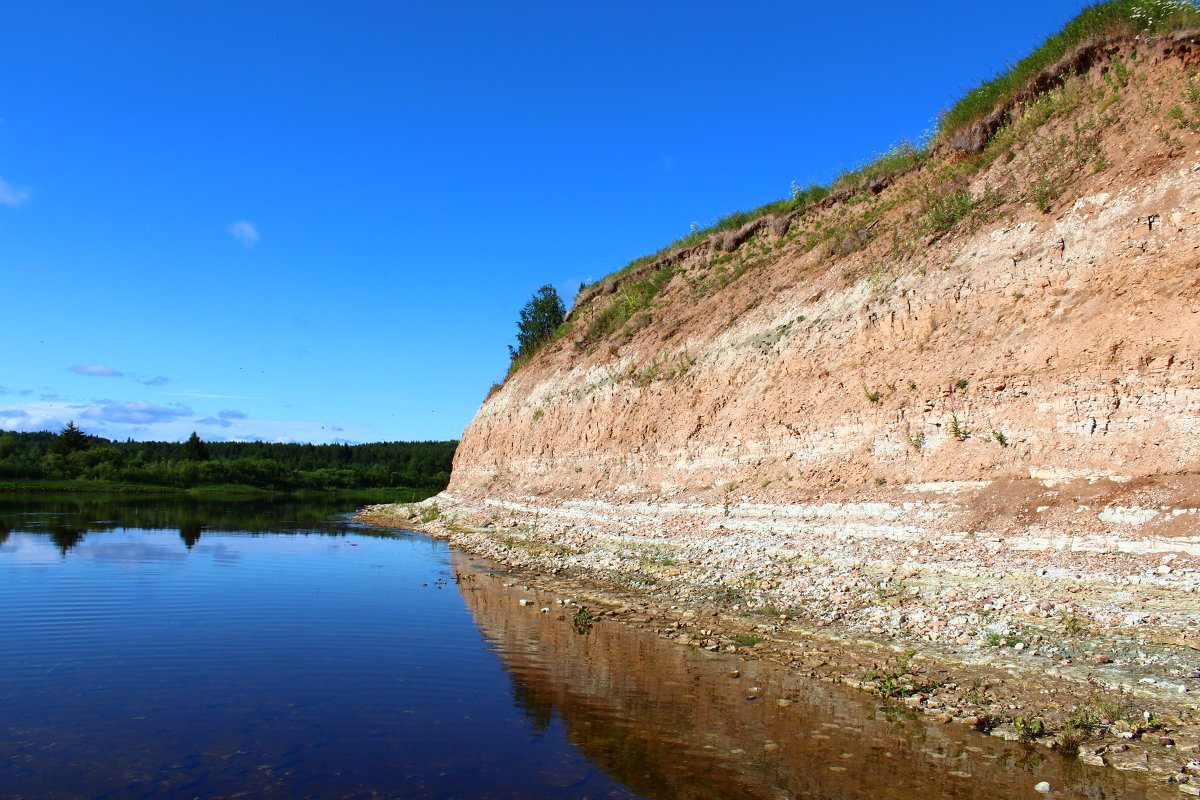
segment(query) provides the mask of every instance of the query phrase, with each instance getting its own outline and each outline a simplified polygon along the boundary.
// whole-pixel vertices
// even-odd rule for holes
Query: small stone
[[[1097,655],[1093,657],[1094,663],[1099,664],[1108,664],[1112,662],[1112,658],[1108,656],[1104,655]]]
[[[1159,738],[1158,742],[1161,746],[1168,747],[1172,747],[1176,744],[1173,738],[1167,736],[1163,736]]]
[[[792,701],[788,699],[779,699],[776,704],[780,707],[786,707],[791,705]]]
[[[1053,791],[1052,785],[1049,782],[1043,781],[1038,783],[1034,786],[1034,790],[1040,793],[1049,793]]]
[[[733,678],[740,678],[741,675],[740,670],[735,669],[728,672],[728,677]]]
[[[529,599],[520,599],[518,603],[522,606],[529,606],[533,605],[533,601]]]

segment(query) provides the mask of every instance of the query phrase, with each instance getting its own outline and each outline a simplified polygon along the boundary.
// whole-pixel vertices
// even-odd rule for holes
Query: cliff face
[[[1141,502],[1196,506],[1200,495],[1200,372],[1200,79],[1191,71],[1200,61],[1200,48],[1185,37],[1112,45],[1092,67],[1017,109],[979,154],[943,150],[894,175],[850,187],[831,200],[785,217],[767,219],[602,281],[576,303],[565,331],[488,398],[461,438],[449,490],[453,496],[582,498],[797,503],[828,494],[884,495],[937,482],[972,482],[974,526],[1018,524],[1044,486],[1069,485],[1109,503],[1135,494]]]

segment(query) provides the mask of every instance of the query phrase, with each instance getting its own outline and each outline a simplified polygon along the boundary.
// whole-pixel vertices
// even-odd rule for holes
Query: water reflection
[[[194,547],[196,543],[200,540],[203,526],[199,521],[191,520],[180,526],[180,537],[183,542],[189,551]]]
[[[349,528],[338,518],[354,507],[334,498],[280,498],[253,496],[190,497],[185,495],[53,494],[0,493],[0,545],[7,539],[11,530],[48,535],[64,557],[89,534],[125,529],[176,530],[189,551],[198,543],[205,530],[259,534],[297,532],[344,536]]]
[[[899,710],[880,709],[870,697],[790,674],[781,667],[698,651],[659,639],[653,632],[601,621],[587,637],[576,634],[571,614],[554,604],[554,597],[504,588],[505,578],[456,553],[453,561],[464,597],[483,633],[495,642],[511,678],[514,699],[537,726],[548,727],[559,718],[573,743],[622,783],[651,798],[861,798],[907,800],[914,798],[1039,797],[1032,787],[1043,779],[1061,788],[1055,797],[1099,799],[1154,796],[1158,788],[1125,773],[1090,768],[1040,749],[1005,743],[953,725],[933,725]],[[520,606],[519,598],[534,599],[533,605]]]

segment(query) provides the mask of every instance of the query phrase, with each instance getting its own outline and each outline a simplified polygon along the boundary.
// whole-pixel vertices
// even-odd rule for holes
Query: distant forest
[[[0,481],[84,479],[180,488],[227,485],[282,491],[407,487],[435,492],[446,487],[457,441],[389,442],[351,445],[341,444],[316,445],[255,442],[204,442],[195,434],[184,443],[115,441],[83,433],[72,423],[60,433],[44,432],[27,433],[0,431]]]

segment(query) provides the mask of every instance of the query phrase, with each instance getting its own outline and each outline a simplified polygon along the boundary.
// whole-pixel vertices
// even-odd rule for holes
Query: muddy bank
[[[1199,579],[1189,552],[1158,552],[1157,547],[1019,550],[1006,543],[934,535],[911,521],[948,511],[948,498],[909,500],[903,520],[886,501],[866,505],[848,496],[794,509],[675,503],[609,505],[599,500],[471,501],[445,494],[422,506],[369,506],[359,517],[369,524],[421,529],[519,571],[530,585],[572,596],[578,606],[691,647],[778,662],[797,675],[855,687],[943,722],[1062,751],[1090,764],[1148,772],[1190,794],[1200,755],[1200,661],[1195,647]]]

